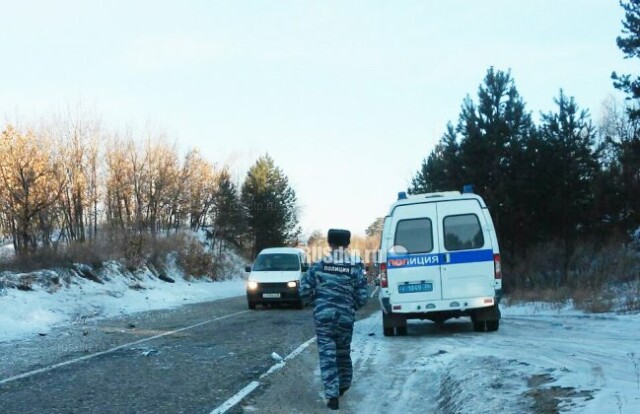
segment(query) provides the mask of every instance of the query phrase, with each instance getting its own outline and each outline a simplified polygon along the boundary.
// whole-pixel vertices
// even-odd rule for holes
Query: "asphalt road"
[[[311,309],[270,308],[248,311],[245,297],[240,297],[193,305],[187,305],[177,309],[142,313],[125,317],[77,324],[70,327],[58,329],[46,335],[21,341],[0,342],[0,413],[210,413],[253,381],[257,380],[277,362],[271,357],[274,352],[284,357],[315,336]],[[375,300],[370,300],[367,308],[359,312],[359,317],[365,317],[378,308]],[[251,396],[268,392],[268,382],[264,382]]]

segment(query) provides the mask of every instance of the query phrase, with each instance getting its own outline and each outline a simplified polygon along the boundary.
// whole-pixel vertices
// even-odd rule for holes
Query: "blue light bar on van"
[[[474,193],[474,189],[472,184],[466,184],[463,186],[463,190],[462,193]]]
[[[397,199],[400,200],[407,199],[407,196],[406,192],[398,192],[398,196]]]

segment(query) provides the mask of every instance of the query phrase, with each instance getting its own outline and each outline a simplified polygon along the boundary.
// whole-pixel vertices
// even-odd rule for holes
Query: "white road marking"
[[[257,388],[261,384],[257,381],[253,381],[250,383],[236,394],[220,406],[210,413],[213,414],[220,414],[224,413],[228,410],[234,406],[250,393]]]
[[[261,382],[253,381],[250,383],[237,393],[211,412],[211,414],[223,414],[238,403],[245,397],[259,386]],[[283,359],[283,361],[277,363],[272,366],[264,373],[258,379],[262,379],[284,367],[288,361],[296,357],[308,347],[312,343],[316,340],[315,336],[302,344]]]
[[[186,327],[156,335],[133,342],[128,343],[103,351],[81,357],[52,365],[4,379],[0,381],[0,385],[39,374],[51,371],[58,368],[69,365],[96,357],[114,352],[121,349],[170,335],[221,320],[249,312],[249,310],[245,310],[239,312],[208,320]]]

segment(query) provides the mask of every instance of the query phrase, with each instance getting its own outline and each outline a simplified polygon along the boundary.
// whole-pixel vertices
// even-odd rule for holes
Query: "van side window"
[[[444,234],[444,243],[446,250],[452,251],[459,250],[479,248],[484,247],[484,238],[478,217],[474,214],[465,214],[445,217],[443,222]]]
[[[433,250],[433,244],[432,223],[430,219],[426,218],[420,218],[416,219],[399,220],[396,226],[394,246],[403,246],[409,254],[418,253],[426,253]]]

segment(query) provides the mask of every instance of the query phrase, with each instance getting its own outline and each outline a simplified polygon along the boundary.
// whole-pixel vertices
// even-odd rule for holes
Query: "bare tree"
[[[183,177],[186,177],[185,184],[185,202],[190,221],[189,225],[192,230],[196,230],[206,224],[206,220],[210,213],[214,205],[216,174],[213,166],[201,156],[197,150],[190,150],[186,157],[183,168]]]
[[[17,254],[22,254],[35,251],[38,245],[38,233],[44,228],[51,227],[50,222],[52,216],[51,211],[46,211],[59,201],[62,192],[66,183],[54,146],[50,139],[29,131],[21,133],[9,124],[0,136],[0,145],[3,149],[0,161],[0,207],[13,239],[14,247]],[[48,233],[40,240],[49,243]]]
[[[134,192],[132,180],[133,171],[129,159],[126,141],[119,136],[115,136],[109,140],[106,150],[106,177],[105,202],[107,223],[117,228],[125,229],[129,227],[133,220],[133,209]]]
[[[176,187],[180,185],[179,180],[180,170],[177,152],[175,146],[169,145],[165,137],[161,136],[154,140],[150,139],[146,142],[145,157],[148,161],[147,166],[146,173],[144,177],[146,192],[144,199],[148,204],[144,206],[145,214],[144,220],[148,225],[150,232],[154,235],[163,225],[168,227],[171,215],[171,208],[175,203],[172,197],[180,193]]]
[[[70,107],[66,114],[58,118],[52,128],[47,129],[54,134],[52,138],[60,152],[62,166],[66,181],[60,202],[62,217],[61,233],[70,241],[84,241],[87,234],[87,226],[95,222],[96,217],[92,217],[91,208],[95,209],[93,214],[97,214],[97,155],[97,142],[99,131],[99,125],[97,121],[83,112],[81,106],[77,106],[73,111]]]

